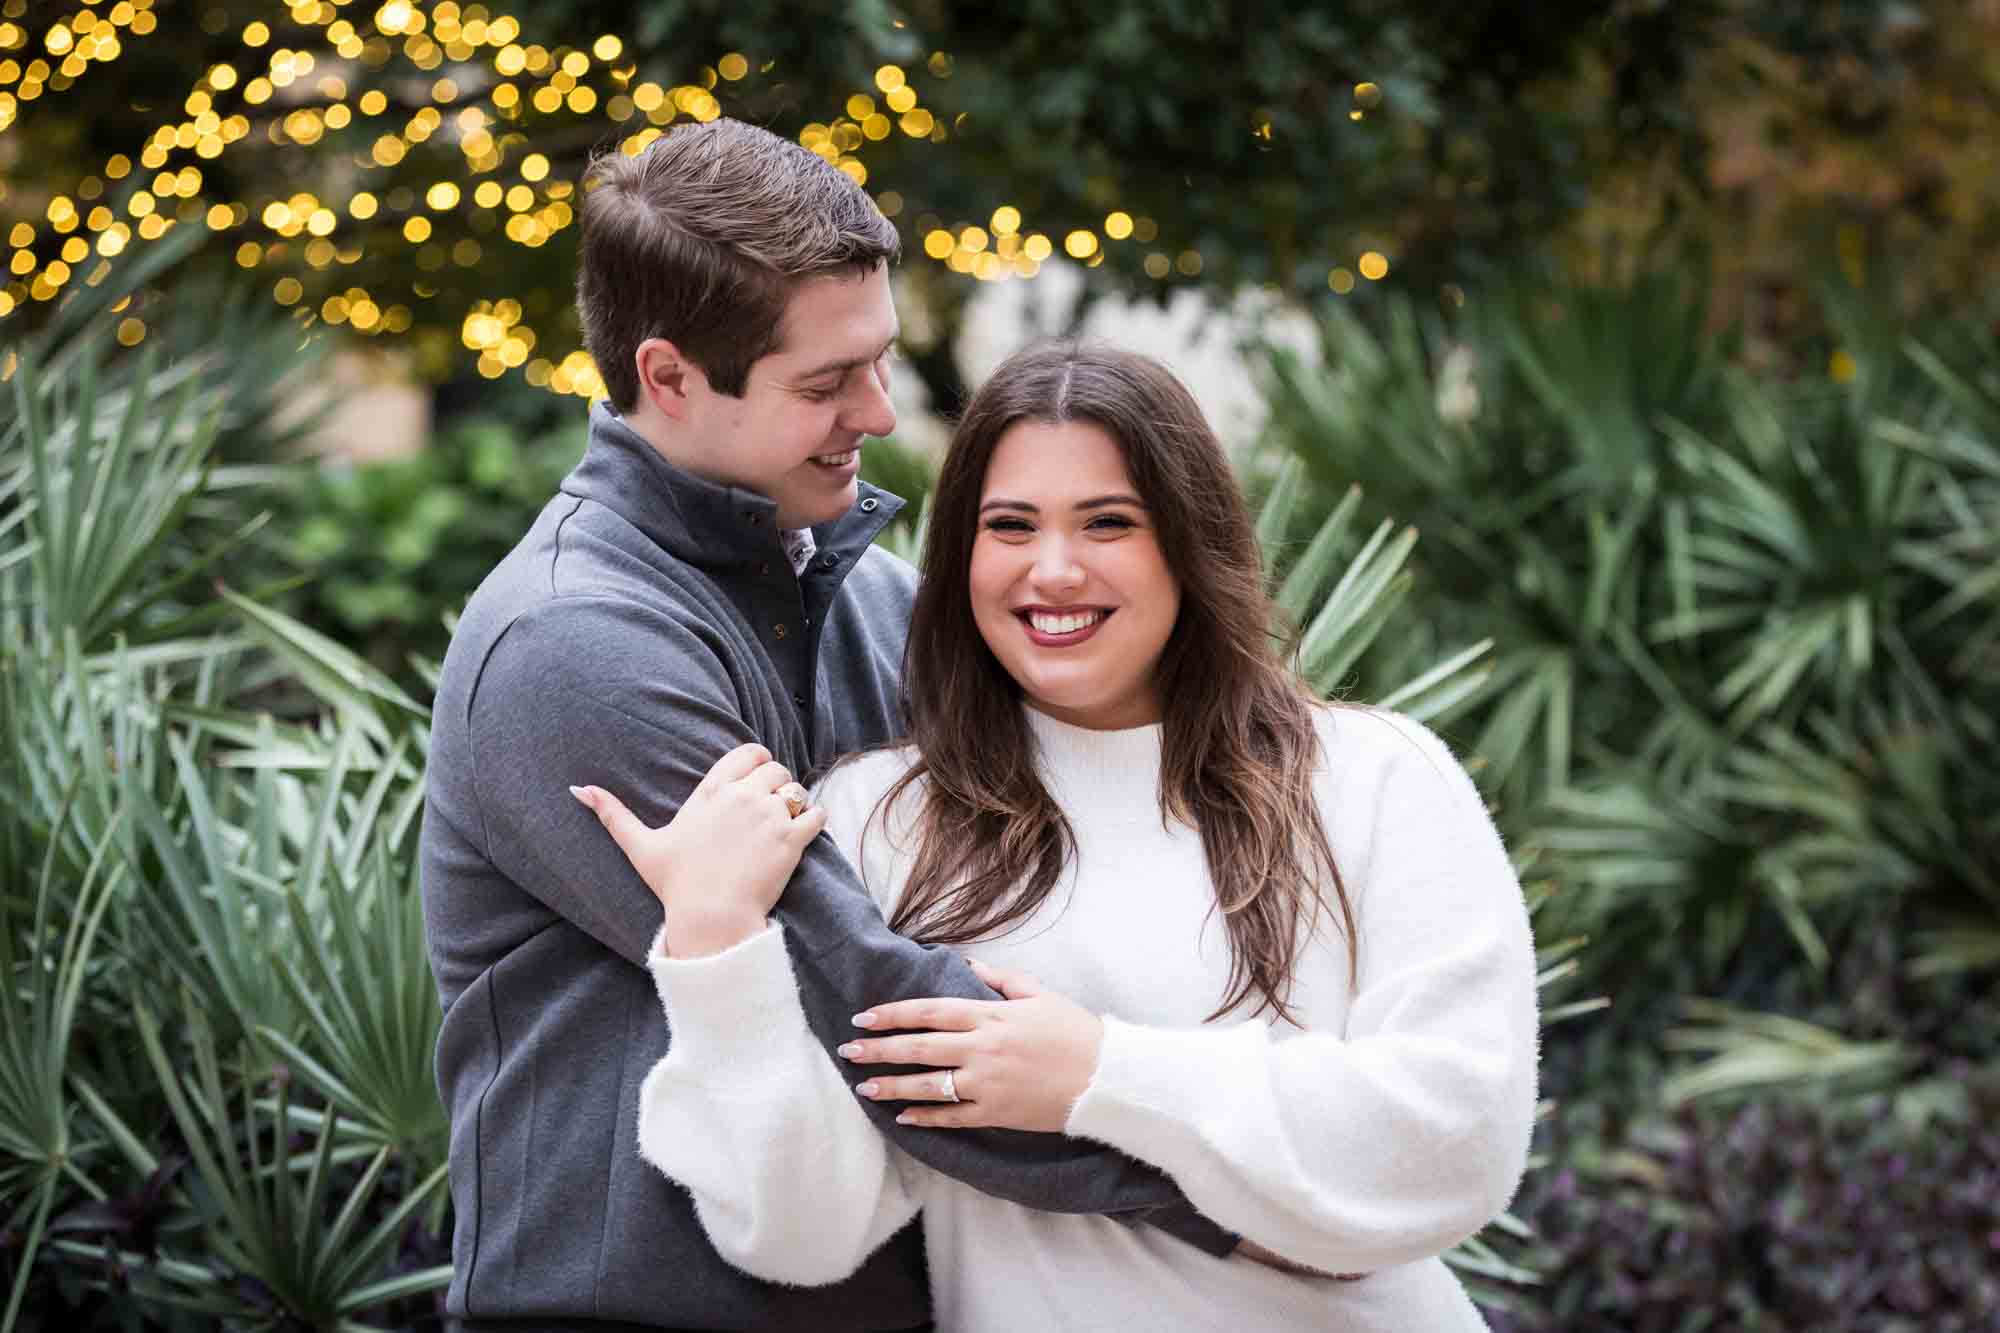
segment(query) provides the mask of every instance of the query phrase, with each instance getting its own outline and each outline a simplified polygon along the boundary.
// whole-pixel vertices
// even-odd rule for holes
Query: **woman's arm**
[[[669,825],[649,829],[610,794],[590,787],[578,791],[661,901],[666,919],[646,958],[673,1034],[668,1050],[640,1087],[638,1133],[641,1156],[691,1191],[698,1218],[719,1254],[753,1276],[798,1285],[823,1285],[844,1279],[916,1213],[917,1200],[902,1171],[918,1172],[873,1128],[806,1023],[782,928],[765,920],[809,840],[824,828],[827,813],[819,807],[791,809],[804,794],[760,747],[743,747],[718,761]]]
[[[698,1217],[715,1249],[731,1264],[767,1281],[817,1286],[843,1280],[917,1212],[922,1168],[892,1147],[870,1123],[805,1022],[781,929],[774,925],[724,953],[689,959],[668,958],[657,947],[649,961],[673,1033],[670,1048],[642,1084],[639,1102],[639,1148],[646,1160],[691,1191]]]
[[[1307,1031],[1284,1038],[1260,1021],[1216,1029],[1162,1030],[1107,1021],[1096,1076],[1069,1118],[1068,1131],[1116,1146],[1169,1171],[1203,1213],[1296,1261],[1329,1271],[1364,1272],[1435,1255],[1476,1231],[1506,1207],[1525,1164],[1536,1096],[1536,1002],[1532,937],[1518,883],[1474,786],[1440,741],[1411,722],[1379,716],[1407,738],[1383,767],[1366,863],[1342,867],[1357,896],[1362,965],[1345,1035]],[[1317,947],[1345,948],[1336,936]]]

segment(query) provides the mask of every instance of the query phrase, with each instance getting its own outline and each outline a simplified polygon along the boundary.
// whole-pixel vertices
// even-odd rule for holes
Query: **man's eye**
[[[819,402],[831,401],[838,393],[838,386],[830,387],[811,387],[804,390],[803,395],[808,401]]]

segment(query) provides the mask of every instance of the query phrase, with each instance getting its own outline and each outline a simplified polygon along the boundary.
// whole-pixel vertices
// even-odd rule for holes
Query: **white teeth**
[[[1105,613],[1100,611],[1056,615],[1040,612],[1029,612],[1029,620],[1035,629],[1043,634],[1058,635],[1073,633],[1095,624],[1103,618]]]
[[[858,454],[858,449],[838,454],[815,456],[814,461],[824,466],[835,467],[845,466],[854,461]]]

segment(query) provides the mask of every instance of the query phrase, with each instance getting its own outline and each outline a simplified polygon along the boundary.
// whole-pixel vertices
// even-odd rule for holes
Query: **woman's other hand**
[[[940,1128],[995,1127],[1061,1133],[1073,1107],[1095,1074],[1102,1035],[1102,1020],[1069,999],[1045,990],[1033,977],[971,962],[980,979],[1007,998],[997,1002],[946,998],[919,999],[881,1005],[855,1018],[856,1026],[876,1030],[899,1030],[899,1035],[862,1039],[842,1045],[838,1053],[851,1062],[935,1066],[939,1072],[878,1077],[860,1084],[856,1092],[875,1101],[920,1101],[897,1116],[900,1123]]]
[[[673,957],[694,957],[723,951],[759,932],[807,846],[825,826],[825,811],[808,805],[795,815],[784,791],[794,778],[762,745],[752,743],[733,749],[716,763],[670,822],[657,828],[645,826],[615,795],[594,786],[571,788],[573,796],[592,810],[665,909],[667,951]]]

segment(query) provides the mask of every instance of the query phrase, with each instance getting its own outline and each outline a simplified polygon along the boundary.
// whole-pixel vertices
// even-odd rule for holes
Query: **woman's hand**
[[[1045,990],[1031,976],[993,969],[975,961],[971,964],[981,979],[1007,998],[998,1002],[945,998],[917,999],[882,1005],[855,1017],[856,1026],[877,1030],[902,1030],[900,1035],[859,1040],[840,1046],[838,1054],[853,1062],[936,1066],[940,1072],[879,1077],[860,1084],[856,1092],[877,1101],[907,1100],[931,1104],[907,1108],[897,1118],[900,1123],[932,1127],[997,1127],[1061,1133],[1075,1104],[1095,1074],[1102,1035],[1102,1020],[1072,1001]]]
[[[665,909],[668,953],[676,957],[694,957],[723,951],[759,932],[807,846],[825,826],[825,811],[809,805],[793,816],[785,791],[793,776],[762,745],[746,743],[720,758],[668,824],[649,829],[614,795],[594,786],[572,788],[572,794],[595,814]]]

